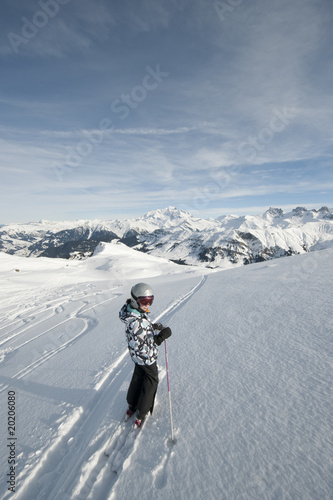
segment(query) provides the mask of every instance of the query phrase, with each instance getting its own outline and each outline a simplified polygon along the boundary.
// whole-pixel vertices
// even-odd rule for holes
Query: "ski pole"
[[[165,348],[166,367],[167,375],[167,383],[168,387],[169,403],[170,412],[171,432],[171,438],[173,443],[175,443],[173,428],[172,408],[171,397],[170,382],[169,373],[168,358],[167,347],[167,343],[166,341],[164,342]]]

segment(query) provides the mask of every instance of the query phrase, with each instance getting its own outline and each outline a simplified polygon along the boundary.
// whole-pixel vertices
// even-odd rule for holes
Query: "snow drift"
[[[121,245],[110,244],[102,247],[92,258],[84,261],[66,261],[59,259],[29,259],[0,254],[0,276],[2,283],[0,313],[0,370],[1,394],[0,417],[2,423],[0,496],[17,500],[116,499],[130,498],[191,499],[330,499],[332,491],[332,314],[332,248],[295,257],[259,263],[222,272],[212,272],[185,267],[185,272],[174,272],[179,266],[125,248]],[[125,397],[133,366],[127,351],[123,326],[118,319],[118,311],[128,296],[131,285],[138,280],[149,280],[155,291],[152,318],[170,326],[173,331],[168,346],[176,445],[169,446],[170,428],[163,347],[159,353],[160,381],[155,411],[137,435],[118,427],[126,409]],[[15,494],[8,490],[9,462],[8,393],[16,397],[15,458]],[[129,250],[133,259],[131,273],[124,266]],[[103,452],[108,445],[113,457],[108,461]]]

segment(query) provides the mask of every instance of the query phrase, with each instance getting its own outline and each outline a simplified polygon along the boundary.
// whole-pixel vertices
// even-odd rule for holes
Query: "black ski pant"
[[[134,371],[127,394],[127,402],[129,406],[137,409],[141,416],[153,411],[155,397],[159,381],[158,378],[158,369],[156,361],[153,365],[141,365],[135,364]]]

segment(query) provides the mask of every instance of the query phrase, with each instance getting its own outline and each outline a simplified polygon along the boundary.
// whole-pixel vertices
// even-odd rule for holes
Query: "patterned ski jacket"
[[[128,344],[128,348],[133,361],[140,365],[151,365],[157,361],[158,349],[154,339],[155,333],[153,326],[149,318],[148,314],[140,311],[131,307],[130,298],[122,308],[119,314],[120,319],[126,326],[126,336]]]

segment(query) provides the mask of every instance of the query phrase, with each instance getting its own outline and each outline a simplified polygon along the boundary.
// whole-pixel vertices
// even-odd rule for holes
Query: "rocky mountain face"
[[[260,216],[222,216],[217,219],[200,219],[184,211],[170,207],[163,210],[156,210],[138,218],[126,220],[53,222],[41,221],[39,223],[15,224],[0,227],[0,251],[8,253],[33,257],[86,258],[92,255],[99,242],[109,242],[116,239],[137,250],[166,258],[177,263],[223,268],[308,252],[333,246],[333,210],[326,207],[316,210],[308,210],[300,206],[287,213],[278,208],[271,208]]]

